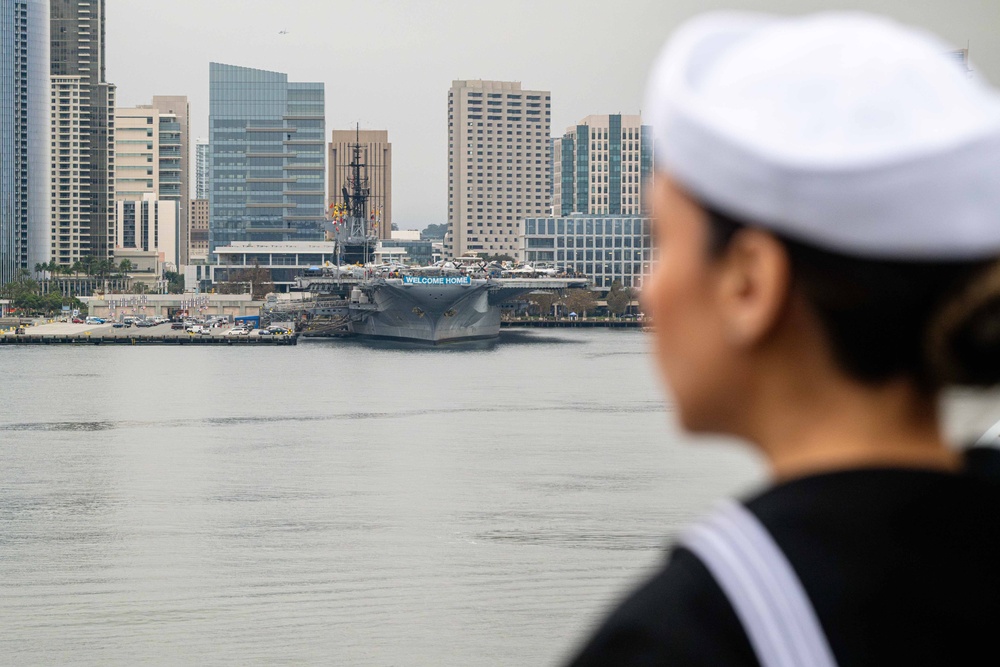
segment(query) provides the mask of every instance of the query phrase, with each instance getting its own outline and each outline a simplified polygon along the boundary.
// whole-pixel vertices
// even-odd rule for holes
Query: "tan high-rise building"
[[[178,244],[177,248],[180,264],[187,264],[190,243],[188,202],[191,195],[189,187],[190,169],[190,105],[186,96],[167,96],[153,95],[151,105],[163,114],[173,114],[179,127],[180,150],[179,161],[179,178],[178,217],[177,222]],[[168,157],[161,153],[161,159]]]
[[[117,201],[139,201],[148,193],[154,193],[157,199],[176,202],[177,217],[175,245],[179,262],[185,265],[188,261],[189,236],[187,211],[188,197],[188,104],[185,96],[153,96],[154,104],[115,109],[116,127],[122,128],[116,134],[116,156],[117,160],[115,197]]]
[[[329,150],[329,195],[331,204],[344,203],[343,188],[349,189],[350,164],[353,158],[353,147],[356,143],[361,145],[361,163],[367,166],[362,171],[362,177],[367,176],[370,190],[369,208],[378,222],[378,235],[380,239],[391,239],[392,211],[392,173],[391,147],[386,130],[333,130]]]
[[[451,257],[473,254],[489,255],[504,254],[521,259],[522,219],[550,214],[549,179],[551,96],[549,91],[523,90],[519,82],[470,80],[453,82],[448,98],[449,158],[449,230],[445,240],[445,254]]]
[[[200,262],[207,262],[209,245],[209,199],[192,199],[189,203],[190,240],[189,253],[189,263]]]

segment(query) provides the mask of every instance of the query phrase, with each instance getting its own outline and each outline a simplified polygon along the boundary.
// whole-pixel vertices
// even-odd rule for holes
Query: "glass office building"
[[[325,216],[325,169],[324,84],[288,82],[286,74],[216,63],[210,63],[209,210],[209,251],[238,242],[316,241],[324,238],[323,223]]]
[[[642,276],[648,273],[653,256],[650,235],[650,221],[649,217],[602,215],[572,215],[563,217],[541,218],[529,218],[525,220],[524,253],[527,262],[539,268],[549,266],[571,274],[588,276],[596,287],[609,288],[615,280],[627,287],[640,287]]]
[[[45,0],[0,0],[0,284],[16,279],[21,269],[33,270],[35,264],[48,261],[50,225],[50,115],[49,111],[50,27],[49,3]]]

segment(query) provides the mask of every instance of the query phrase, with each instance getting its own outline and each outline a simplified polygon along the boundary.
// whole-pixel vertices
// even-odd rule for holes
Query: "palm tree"
[[[74,262],[71,267],[70,267],[76,278],[78,278],[80,272],[84,269],[82,264],[79,260]]]
[[[119,271],[123,276],[125,275],[134,268],[132,262],[128,259],[122,259],[118,266]]]

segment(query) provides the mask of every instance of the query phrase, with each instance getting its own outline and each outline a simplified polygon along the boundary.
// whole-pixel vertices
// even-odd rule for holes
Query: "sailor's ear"
[[[790,262],[784,246],[772,233],[754,228],[744,228],[735,233],[722,258],[721,274],[718,287],[726,338],[733,344],[739,346],[754,346],[763,340],[776,326],[788,299],[791,280]]]

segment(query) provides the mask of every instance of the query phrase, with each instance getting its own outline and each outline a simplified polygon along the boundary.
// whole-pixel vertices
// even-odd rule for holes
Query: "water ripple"
[[[441,415],[469,413],[500,413],[509,414],[517,412],[573,412],[597,414],[633,414],[654,413],[667,410],[659,400],[624,404],[592,403],[566,403],[536,406],[510,405],[489,405],[483,406],[373,412],[350,411],[317,415],[285,415],[210,417],[166,420],[68,421],[43,421],[0,424],[0,432],[91,432],[138,428],[186,428],[195,425],[220,427],[289,422],[326,422],[342,420],[373,420],[406,418],[429,415]]]

